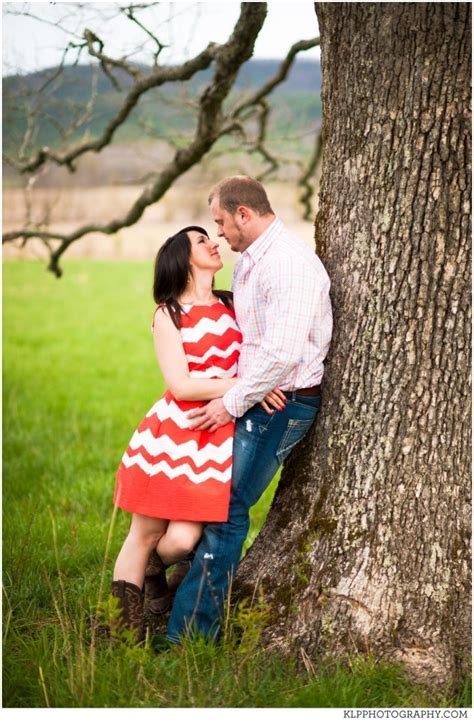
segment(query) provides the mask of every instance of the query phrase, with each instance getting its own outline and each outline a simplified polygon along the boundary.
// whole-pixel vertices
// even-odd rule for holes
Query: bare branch
[[[286,78],[297,54],[301,51],[305,51],[313,48],[319,46],[320,42],[320,37],[309,40],[299,41],[291,47],[286,57],[282,62],[278,70],[271,79],[264,84],[260,89],[255,92],[248,98],[243,100],[234,110],[232,114],[233,117],[238,117],[244,110],[257,104],[264,98],[272,92],[275,87],[283,82]]]
[[[64,141],[71,137],[77,130],[90,120],[97,95],[97,66],[94,66],[91,78],[91,87],[90,96],[84,108],[79,104],[70,102],[66,103],[63,102],[63,107],[68,107],[72,112],[76,111],[77,117],[71,121],[65,126],[60,122],[54,112],[54,107],[51,112],[47,111],[42,111],[44,116],[53,126]]]
[[[27,125],[18,153],[18,157],[22,162],[26,157],[26,151],[33,138],[34,133],[37,131],[36,122],[40,109],[42,97],[46,89],[57,81],[63,72],[64,66],[68,51],[72,48],[68,45],[64,51],[60,63],[52,74],[45,73],[45,82],[35,91],[36,102],[29,107],[27,111]],[[16,165],[14,160],[8,159],[10,164]]]
[[[156,177],[153,184],[142,193],[125,215],[104,225],[96,224],[85,225],[70,234],[21,230],[4,234],[3,242],[11,241],[21,236],[28,238],[37,237],[44,240],[60,240],[60,245],[51,253],[49,268],[59,277],[62,272],[58,261],[71,243],[93,231],[109,234],[115,233],[121,228],[130,226],[137,222],[147,207],[161,198],[176,179],[198,162],[209,150],[219,137],[225,118],[222,111],[222,106],[235,81],[239,69],[243,63],[251,57],[256,39],[266,17],[266,3],[242,3],[240,16],[229,40],[222,46],[211,45],[193,60],[188,61],[181,66],[159,69],[151,76],[137,83],[131,94],[137,99],[143,91],[169,80],[181,79],[192,76],[198,64],[206,67],[215,56],[215,70],[212,78],[200,97],[197,127],[194,139],[187,147],[176,152],[173,159]]]
[[[109,67],[105,61],[101,60],[100,62],[100,66],[102,70],[113,86],[118,92],[122,92],[122,87],[117,79],[113,74]]]
[[[67,30],[61,25],[62,21],[54,20],[50,20],[25,9],[18,11],[7,9],[4,13],[13,16],[20,16],[29,17],[39,22],[53,27],[58,28],[70,36],[74,36],[79,39],[79,36],[71,30]],[[4,5],[8,7],[7,3]]]
[[[163,44],[150,30],[139,21],[134,14],[134,10],[143,8],[143,6],[131,5],[124,9],[125,13],[128,18],[137,25],[156,43],[157,49],[154,53],[154,65],[157,65],[159,56],[163,49],[167,47],[167,45]]]
[[[149,90],[169,82],[173,82],[190,79],[197,71],[207,68],[211,63],[221,46],[210,43],[207,48],[193,59],[178,66],[170,66],[158,68],[150,75],[136,82],[128,94],[116,116],[110,121],[99,138],[93,141],[78,144],[63,153],[57,152],[47,147],[42,148],[28,162],[22,163],[12,161],[18,171],[22,173],[34,171],[49,160],[59,165],[71,165],[75,159],[90,151],[98,152],[111,142],[113,136],[118,127],[122,125],[136,105],[141,96]]]
[[[258,102],[259,110],[258,116],[259,128],[258,136],[252,150],[260,154],[269,165],[257,178],[260,181],[278,168],[279,164],[277,160],[265,146],[266,135],[267,133],[268,119],[270,111],[270,106],[263,98]]]
[[[104,43],[98,36],[89,29],[85,29],[84,33],[84,37],[87,43],[88,51],[91,56],[100,60],[102,67],[104,71],[117,88],[117,82],[110,72],[109,66],[120,68],[126,72],[138,82],[143,76],[142,72],[136,67],[127,62],[124,58],[120,59],[115,59],[108,56],[103,53]],[[98,45],[98,49],[96,49],[95,45]],[[119,85],[117,89],[121,89]]]
[[[296,57],[299,52],[308,50],[318,46],[320,42],[319,37],[308,40],[299,41],[292,46],[273,77],[249,97],[240,102],[234,109],[230,117],[236,119],[243,115],[245,110],[251,111],[242,119],[247,121],[255,112],[255,107],[259,108],[257,118],[259,125],[259,133],[257,139],[251,150],[260,154],[270,166],[257,176],[261,180],[278,169],[279,161],[275,155],[271,153],[265,145],[268,123],[271,107],[265,99],[274,89],[286,79]],[[233,129],[232,122],[228,126]],[[287,162],[284,158],[280,161]]]
[[[71,48],[70,43],[65,49],[62,56],[61,60],[59,64],[55,70],[49,77],[47,76],[45,83],[36,91],[37,95],[41,95],[49,85],[55,81],[59,77],[63,70],[68,52]]]
[[[279,158],[266,147],[268,123],[271,107],[266,98],[287,76],[297,54],[319,45],[319,38],[295,43],[273,77],[248,97],[241,100],[228,114],[224,114],[223,103],[232,88],[241,65],[251,56],[256,38],[266,16],[266,3],[242,3],[240,17],[229,40],[223,45],[211,44],[195,58],[177,66],[156,67],[146,76],[124,58],[118,60],[105,56],[103,42],[91,31],[85,31],[88,52],[99,60],[106,73],[112,67],[125,71],[134,78],[134,82],[116,115],[108,124],[100,137],[93,141],[83,141],[61,153],[45,147],[27,162],[12,164],[23,173],[43,167],[49,161],[72,168],[75,160],[89,151],[98,152],[110,143],[116,130],[123,124],[142,96],[149,90],[165,83],[190,79],[197,71],[207,69],[215,60],[215,69],[212,79],[198,98],[188,102],[198,112],[197,127],[193,138],[180,148],[174,142],[174,156],[159,173],[153,173],[141,178],[143,182],[149,180],[150,184],[122,217],[118,217],[105,224],[89,223],[68,234],[57,233],[41,228],[25,228],[5,234],[2,242],[10,242],[19,238],[28,239],[37,237],[50,247],[50,268],[56,275],[61,276],[60,258],[71,244],[91,232],[112,234],[137,222],[147,207],[160,199],[176,179],[206,156],[219,138],[234,133],[239,133],[248,152],[257,153],[269,164],[260,178],[276,171],[281,163],[293,162],[303,170],[302,161]],[[310,200],[313,190],[309,180],[314,175],[320,156],[317,145],[299,182],[304,191],[300,200],[305,206],[307,219],[311,212]],[[244,123],[254,119],[257,123],[257,132],[253,139],[248,138]],[[159,39],[152,35],[157,45],[156,62],[159,54]],[[121,9],[125,13],[131,5]],[[54,249],[50,241],[57,244]],[[168,145],[173,143],[167,138]]]
[[[26,150],[29,144],[32,142],[35,132],[37,132],[36,119],[37,114],[36,111],[29,107],[27,117],[27,124],[23,138],[20,147],[18,151],[18,156],[20,159],[24,159],[26,154]],[[11,159],[7,159],[7,162],[12,165]]]
[[[77,130],[90,120],[97,95],[98,80],[97,73],[93,71],[91,79],[91,91],[90,96],[82,112],[73,123],[67,133],[71,134]]]
[[[314,186],[310,183],[310,179],[315,175],[321,160],[322,155],[323,143],[322,131],[320,130],[315,136],[315,142],[313,152],[310,157],[308,165],[305,172],[298,181],[298,185],[304,189],[298,200],[303,204],[304,209],[303,220],[314,220],[314,213],[310,202],[314,192]]]

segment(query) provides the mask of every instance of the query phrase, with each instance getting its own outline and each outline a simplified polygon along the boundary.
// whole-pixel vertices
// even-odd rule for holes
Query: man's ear
[[[243,223],[245,223],[251,220],[252,214],[251,210],[247,207],[243,205],[242,205],[237,208],[236,213],[238,216],[239,220]]]

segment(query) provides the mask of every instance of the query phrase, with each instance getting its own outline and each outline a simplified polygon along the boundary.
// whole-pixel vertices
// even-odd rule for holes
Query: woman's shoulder
[[[166,303],[157,305],[153,313],[151,327],[152,332],[154,332],[156,326],[160,326],[164,323],[167,327],[170,322],[174,324],[171,312]]]

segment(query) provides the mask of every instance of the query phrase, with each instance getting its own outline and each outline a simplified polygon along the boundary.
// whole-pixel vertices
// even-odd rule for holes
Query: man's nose
[[[224,233],[223,234],[223,230],[222,228],[218,228],[217,231],[217,236],[219,237],[223,237]]]

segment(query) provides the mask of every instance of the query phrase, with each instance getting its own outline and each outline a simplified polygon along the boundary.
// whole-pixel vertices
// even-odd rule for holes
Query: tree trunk
[[[470,192],[470,9],[467,3],[317,3],[322,52],[324,149],[320,209],[316,222],[316,248],[332,279],[335,331],[326,369],[322,411],[313,431],[286,463],[279,488],[265,527],[241,566],[237,584],[248,590],[260,581],[275,614],[268,632],[269,642],[305,653],[339,655],[362,651],[405,664],[416,680],[429,684],[452,684],[465,672],[470,648],[469,615],[470,367],[470,257],[469,234]]]

